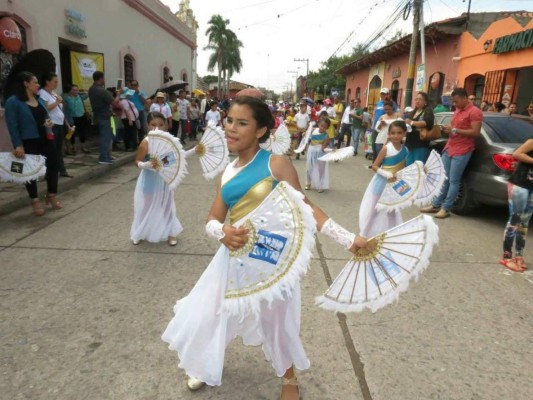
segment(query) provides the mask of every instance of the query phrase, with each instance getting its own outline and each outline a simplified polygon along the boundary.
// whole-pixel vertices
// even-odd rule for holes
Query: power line
[[[352,31],[350,33],[347,37],[328,59],[328,60],[335,56],[352,37],[360,26],[366,19],[370,14],[374,8],[375,7],[379,5],[380,1],[380,0],[377,0],[369,9],[368,13],[356,24],[356,28]],[[385,0],[381,0],[381,4],[385,3]]]
[[[267,19],[248,24],[245,25],[241,27],[237,28],[237,30],[247,29],[247,28],[267,22],[272,20],[279,19],[282,17],[299,10],[310,5],[308,1],[307,3],[295,8],[276,15],[277,16],[267,18]],[[314,0],[315,2],[319,2],[321,0]]]

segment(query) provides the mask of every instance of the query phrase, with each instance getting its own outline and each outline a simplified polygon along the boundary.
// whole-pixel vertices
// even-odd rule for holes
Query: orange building
[[[500,101],[507,105],[511,102],[517,103],[519,112],[524,110],[533,98],[533,12],[518,12],[516,13],[501,13],[503,18],[491,23],[481,32],[465,32],[460,38],[460,58],[458,66],[457,77],[459,86],[464,86],[469,93],[474,93],[478,103],[484,100],[492,103]]]

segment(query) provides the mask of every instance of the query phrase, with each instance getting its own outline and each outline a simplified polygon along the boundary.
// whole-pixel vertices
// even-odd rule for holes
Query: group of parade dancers
[[[224,312],[218,293],[224,291],[225,281],[212,281],[214,270],[228,268],[228,252],[240,250],[247,242],[249,231],[245,226],[235,227],[225,222],[244,200],[254,203],[251,209],[260,204],[279,182],[284,181],[298,192],[302,192],[297,173],[288,156],[274,155],[259,147],[269,136],[274,120],[268,107],[262,100],[252,97],[238,97],[230,108],[225,128],[228,150],[238,157],[226,167],[219,184],[206,226],[206,233],[221,243],[221,248],[189,295],[177,303],[174,309],[175,315],[161,338],[178,353],[181,368],[188,374],[188,389],[195,390],[205,385],[220,386],[225,348],[234,337],[242,336],[245,344],[262,345],[266,358],[270,360],[278,376],[282,378],[280,399],[299,399],[299,389],[293,367],[302,370],[309,368],[309,362],[299,336],[300,318],[300,292],[299,283],[280,298],[264,303],[256,310],[237,316]],[[140,145],[135,162],[141,171],[135,190],[134,203],[134,216],[131,232],[132,243],[138,244],[142,241],[157,242],[167,239],[171,246],[177,243],[176,238],[183,229],[176,215],[174,193],[157,173],[150,157],[150,132]],[[402,222],[399,212],[389,213],[375,210],[370,206],[361,230],[361,236],[351,233],[328,217],[320,208],[304,197],[304,202],[312,208],[317,230],[336,241],[348,250],[354,252],[369,245],[366,238]],[[376,173],[367,190],[362,203],[375,201],[379,196],[378,190],[404,165],[407,153],[402,141],[407,128],[404,122],[398,121],[390,125],[389,142],[378,155],[373,167]],[[316,160],[328,144],[329,117],[321,117],[311,135],[307,151],[308,165],[305,188],[316,187],[320,192],[328,187],[327,164]],[[148,117],[149,130],[167,130],[165,117],[152,112]],[[266,191],[260,195],[255,193],[259,183],[267,182]],[[199,311],[200,298],[203,305]]]

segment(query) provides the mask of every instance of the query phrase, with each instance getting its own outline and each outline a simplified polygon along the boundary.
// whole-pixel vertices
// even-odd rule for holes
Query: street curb
[[[134,161],[136,156],[136,151],[128,154],[126,153],[120,157],[111,165],[106,165],[96,164],[79,173],[75,177],[70,179],[64,178],[60,178],[60,183],[58,186],[58,193],[62,193],[76,188],[93,178],[96,178],[102,176],[111,171]],[[9,200],[4,204],[0,206],[0,216],[8,214],[24,207],[30,207],[30,201],[25,190],[24,189],[23,195],[12,200]],[[46,193],[46,181],[38,181],[38,193]],[[192,144],[189,143],[186,147],[184,145],[184,150],[188,150],[196,146],[196,143]]]
[[[58,193],[62,193],[73,189],[93,178],[96,178],[102,176],[111,171],[134,161],[137,153],[132,153],[130,154],[126,154],[117,159],[112,165],[105,165],[97,164],[88,168],[84,171],[79,173],[75,177],[70,179],[66,178],[60,178],[60,183],[58,186]],[[27,195],[26,191],[23,191],[23,195],[7,202],[0,207],[0,216],[8,214],[24,207],[30,207],[30,200]],[[46,193],[46,181],[38,181],[38,193]]]

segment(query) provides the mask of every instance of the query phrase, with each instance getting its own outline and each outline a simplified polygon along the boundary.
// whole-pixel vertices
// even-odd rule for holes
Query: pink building
[[[398,40],[341,68],[337,72],[346,78],[346,87],[345,92],[347,102],[351,98],[360,98],[363,104],[372,109],[380,98],[379,93],[382,87],[390,89],[392,98],[402,108],[407,106],[404,102],[407,77],[411,36],[409,35]],[[440,99],[443,93],[450,92],[457,84],[458,61],[460,53],[459,44],[466,20],[465,16],[437,22],[427,26],[425,30],[426,57],[425,64],[425,80],[421,82],[433,101]],[[422,64],[420,48],[417,53],[415,66]],[[416,92],[416,81],[413,91]]]

